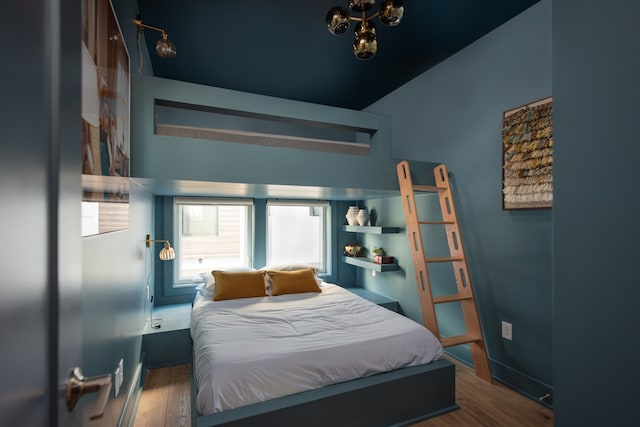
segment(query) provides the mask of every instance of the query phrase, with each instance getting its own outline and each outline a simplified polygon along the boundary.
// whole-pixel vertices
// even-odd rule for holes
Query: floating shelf
[[[381,272],[398,270],[398,263],[384,264],[380,264],[376,263],[371,259],[363,257],[353,257],[343,256],[343,261],[348,264],[363,268],[369,269],[377,272]]]
[[[401,228],[395,227],[371,226],[360,226],[344,225],[343,228],[344,231],[362,233],[377,234],[399,233],[400,229]]]

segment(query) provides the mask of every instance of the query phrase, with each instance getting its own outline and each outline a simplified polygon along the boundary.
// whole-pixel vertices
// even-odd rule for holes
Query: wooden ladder
[[[464,344],[469,344],[476,373],[482,379],[492,383],[492,378],[481,327],[478,316],[469,273],[454,205],[447,170],[443,164],[434,168],[435,186],[413,185],[409,165],[406,160],[397,164],[397,172],[407,226],[407,234],[409,238],[424,324],[441,342],[444,348]],[[460,303],[466,327],[466,333],[454,336],[441,337],[434,305],[454,302]],[[457,288],[457,294],[444,296],[433,296],[427,265],[431,263],[451,263]],[[444,225],[449,249],[449,256],[426,258],[422,238],[421,225]],[[425,221],[419,220],[415,201],[414,192],[434,192],[438,194],[443,221]]]

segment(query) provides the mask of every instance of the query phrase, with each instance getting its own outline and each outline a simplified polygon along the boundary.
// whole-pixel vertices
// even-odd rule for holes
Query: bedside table
[[[400,307],[398,302],[394,300],[363,288],[349,287],[345,287],[345,289],[361,297],[397,313],[400,313]]]
[[[185,363],[192,363],[192,342],[190,334],[191,310],[191,303],[184,303],[157,307],[153,311],[154,324],[161,319],[163,320],[159,328],[151,328],[148,319],[143,333],[141,350],[144,355],[144,369],[156,368]]]

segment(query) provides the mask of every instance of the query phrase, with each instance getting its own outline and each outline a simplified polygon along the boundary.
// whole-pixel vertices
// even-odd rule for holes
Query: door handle
[[[91,420],[99,418],[103,416],[108,399],[112,384],[111,374],[88,378],[83,375],[80,367],[75,367],[71,373],[67,385],[66,393],[67,407],[70,412],[74,409],[81,397],[89,393],[98,393],[92,409],[89,416]]]

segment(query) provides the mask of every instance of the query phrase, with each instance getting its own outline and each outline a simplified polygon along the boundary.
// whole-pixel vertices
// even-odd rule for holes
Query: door
[[[79,159],[80,76],[79,71],[80,3],[75,0],[3,1],[0,17],[3,36],[11,39],[0,72],[2,113],[0,119],[2,126],[0,165],[0,239],[3,250],[0,259],[1,282],[0,313],[0,334],[2,346],[0,353],[0,419],[3,425],[38,426],[58,425],[81,426],[81,410],[67,412],[64,385],[72,367],[81,365],[81,263],[68,261],[81,259],[79,207],[81,197]]]

